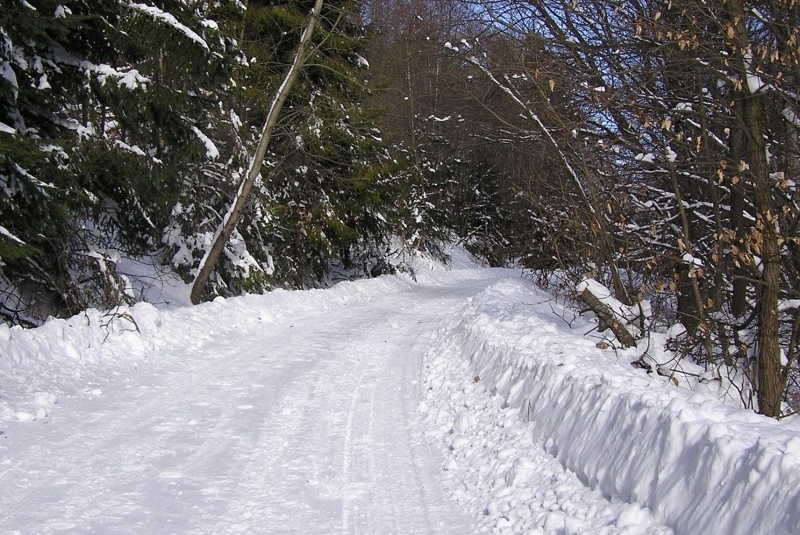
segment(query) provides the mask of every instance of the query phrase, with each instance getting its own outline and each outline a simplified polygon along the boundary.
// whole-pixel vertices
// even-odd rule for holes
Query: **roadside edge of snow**
[[[685,535],[719,533],[748,535],[753,533],[794,534],[800,514],[800,429],[795,421],[776,422],[747,411],[725,406],[707,394],[676,388],[663,378],[646,376],[580,334],[591,328],[578,317],[570,327],[553,315],[560,310],[554,299],[524,281],[507,280],[499,282],[471,300],[459,314],[454,314],[440,334],[439,347],[428,356],[428,367],[436,368],[436,352],[460,354],[472,367],[460,385],[446,385],[459,400],[460,392],[480,388],[501,398],[503,406],[515,411],[545,450],[586,485],[608,497],[652,510],[654,519]],[[450,417],[450,434],[455,436],[472,409],[462,407],[462,412]],[[429,389],[442,388],[431,377],[442,370],[436,370],[425,379]],[[504,478],[513,477],[513,467]]]

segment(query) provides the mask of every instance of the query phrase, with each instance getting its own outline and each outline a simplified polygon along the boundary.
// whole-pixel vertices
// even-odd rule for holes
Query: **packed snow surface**
[[[707,390],[693,391],[635,369],[612,351],[597,349],[588,320],[575,317],[513,270],[468,269],[418,272],[416,282],[402,275],[342,284],[325,291],[276,292],[166,310],[145,303],[107,313],[92,310],[68,320],[51,320],[34,331],[0,326],[0,532],[14,534],[93,533],[170,534],[543,534],[795,534],[800,523],[800,427],[791,419],[778,422],[720,404]]]

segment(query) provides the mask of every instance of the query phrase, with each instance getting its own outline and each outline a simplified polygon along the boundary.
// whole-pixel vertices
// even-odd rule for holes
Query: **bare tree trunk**
[[[753,182],[756,227],[760,232],[760,254],[762,266],[761,284],[758,290],[757,316],[758,320],[758,354],[757,393],[759,412],[767,416],[776,417],[780,415],[783,390],[778,308],[780,273],[780,237],[776,222],[777,216],[772,194],[764,135],[765,127],[765,116],[761,101],[763,88],[751,86],[751,76],[758,76],[751,72],[748,59],[751,50],[745,20],[745,8],[743,0],[731,0],[729,4],[737,51],[738,73],[742,82],[742,127],[745,138],[745,150]]]
[[[745,215],[745,203],[744,186],[739,180],[739,183],[732,183],[730,187],[731,194],[729,224],[734,231],[734,245],[740,250],[744,250],[747,231],[747,219]],[[735,259],[733,273],[731,311],[737,320],[742,320],[747,310],[747,294],[748,290],[747,273],[747,268],[739,263],[739,259]],[[730,160],[737,166],[743,157],[743,146],[744,142],[740,124],[736,124],[731,126],[730,145]],[[738,114],[740,103],[734,103],[735,109]]]
[[[312,35],[323,4],[323,0],[317,0],[311,12],[307,25],[302,35],[292,64],[289,69],[270,106],[258,145],[245,178],[242,182],[234,200],[217,232],[212,246],[201,261],[198,274],[194,282],[191,293],[191,302],[196,305],[201,301],[202,295],[210,275],[214,269],[243,211],[249,194],[262,166],[265,153],[280,112],[296,79],[306,60]]]

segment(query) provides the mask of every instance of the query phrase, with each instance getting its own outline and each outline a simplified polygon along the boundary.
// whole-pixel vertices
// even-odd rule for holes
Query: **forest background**
[[[325,1],[309,57],[290,94],[244,212],[204,290],[204,297],[328,285],[339,280],[407,269],[401,258],[420,250],[443,257],[441,244],[455,239],[492,265],[520,264],[553,292],[575,297],[588,288],[586,277],[611,289],[617,313],[603,327],[628,330],[639,352],[635,362],[655,373],[690,361],[702,367],[705,378],[735,390],[739,403],[769,416],[782,417],[800,405],[800,209],[797,183],[800,164],[800,6],[796,0],[399,0]],[[0,0],[0,316],[3,322],[28,327],[94,307],[107,309],[138,298],[120,260],[143,257],[191,282],[245,174],[267,110],[293,57],[314,1],[226,0]],[[652,362],[654,342],[667,347],[670,362]]]

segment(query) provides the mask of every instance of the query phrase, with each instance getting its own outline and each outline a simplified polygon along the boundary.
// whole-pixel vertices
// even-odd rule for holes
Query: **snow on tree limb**
[[[575,287],[579,297],[598,317],[602,326],[610,328],[616,337],[624,347],[633,347],[637,344],[635,338],[626,327],[636,316],[628,306],[613,298],[612,292],[593,279],[585,279]]]
[[[24,241],[17,237],[0,224],[0,236],[2,236],[21,245],[25,245]]]
[[[173,15],[154,6],[139,3],[127,2],[126,5],[132,9],[148,15],[159,21],[171,26],[185,35],[185,36],[199,44],[208,51],[210,49],[206,41],[199,35],[191,29],[178,21]]]
[[[192,130],[198,138],[204,145],[206,149],[207,157],[211,160],[215,160],[219,158],[220,153],[213,141],[204,133],[200,129],[195,126],[192,126]]]

